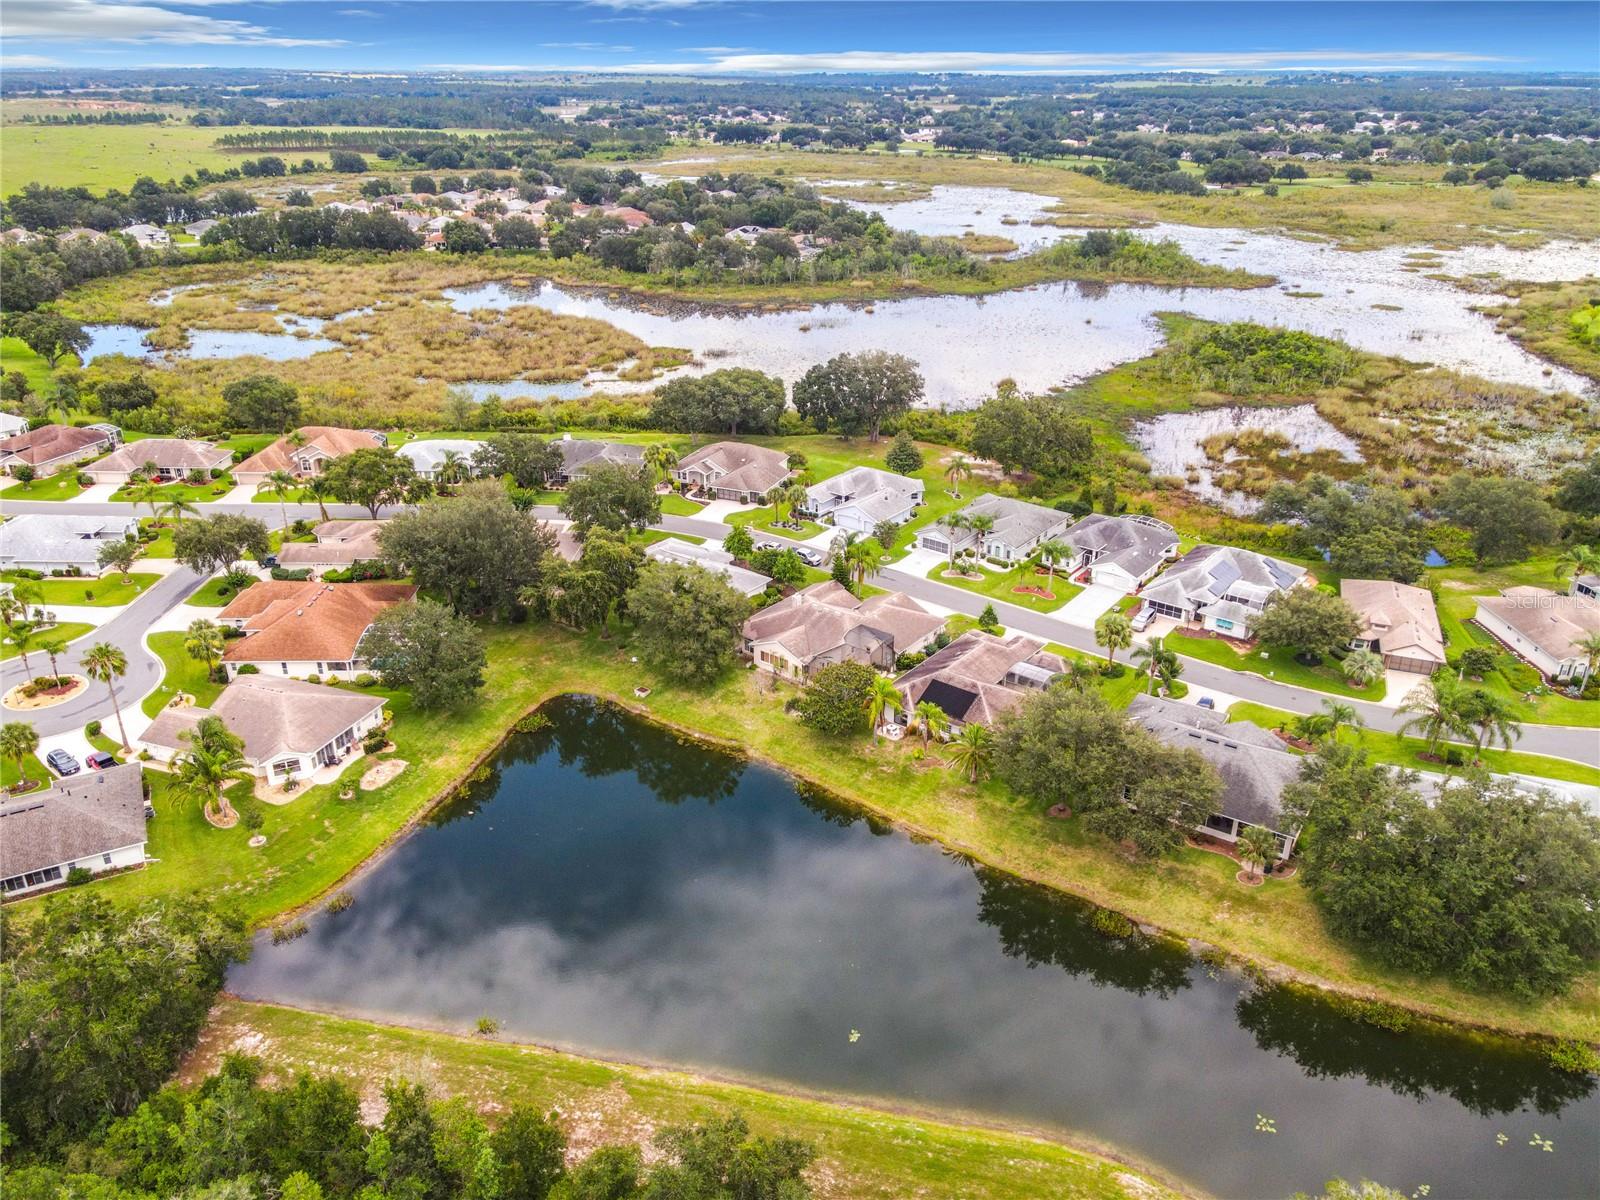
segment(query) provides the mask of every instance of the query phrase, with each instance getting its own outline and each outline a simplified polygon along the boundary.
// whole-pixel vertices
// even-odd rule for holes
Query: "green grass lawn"
[[[1534,775],[1565,782],[1600,785],[1600,770],[1568,760],[1515,751],[1487,749],[1480,754],[1481,764],[1492,772]],[[1424,740],[1367,729],[1342,732],[1341,739],[1359,741],[1374,761],[1439,774],[1446,770],[1445,765],[1422,757],[1427,748]],[[1266,728],[1293,727],[1297,714],[1241,700],[1229,707],[1229,720],[1248,720]],[[1465,753],[1471,748],[1462,746],[1461,750]]]
[[[46,605],[85,605],[95,607],[110,607],[128,604],[161,578],[159,574],[134,572],[127,577],[115,572],[100,578],[48,578],[41,580],[29,580],[10,572],[0,573],[0,581],[29,586],[36,590],[41,602]]]
[[[1383,698],[1386,684],[1380,679],[1364,689],[1355,688],[1345,680],[1338,666],[1330,658],[1314,668],[1297,662],[1291,649],[1250,646],[1241,653],[1240,644],[1224,639],[1195,636],[1182,630],[1174,630],[1166,639],[1166,646],[1174,652],[1229,669],[1254,673],[1287,684],[1335,695],[1377,701]]]
[[[93,631],[95,626],[87,623],[75,622],[61,622],[50,628],[41,632],[41,637],[46,640],[59,640],[65,642],[70,642]],[[8,660],[20,656],[17,648],[7,639],[0,647],[0,661]],[[30,662],[45,663],[45,670],[48,671],[48,660],[38,652],[37,641],[29,651]]]
[[[143,700],[141,707],[145,715],[153,718],[181,691],[195,696],[199,706],[209,705],[221,693],[223,685],[211,681],[207,676],[207,664],[189,656],[183,647],[188,635],[181,630],[151,634],[148,639],[150,648],[162,662],[165,669],[161,684]]]
[[[820,1194],[863,1200],[894,1200],[908,1196],[960,1197],[964,1200],[1032,1200],[1044,1196],[1091,1200],[1167,1200],[1177,1194],[1136,1169],[1037,1135],[948,1123],[936,1117],[870,1108],[839,1098],[792,1095],[678,1072],[596,1060],[538,1047],[386,1025],[224,998],[219,1004],[186,1073],[191,1082],[217,1069],[229,1047],[247,1040],[282,1079],[304,1071],[336,1074],[363,1094],[376,1080],[407,1074],[426,1061],[430,1081],[442,1094],[465,1097],[472,1106],[503,1111],[522,1103],[542,1112],[583,1113],[587,1138],[603,1144],[641,1144],[655,1128],[740,1112],[758,1136],[793,1136],[814,1144],[820,1157],[814,1171],[830,1182]]]
[[[180,482],[161,485],[156,492],[158,502],[175,499],[182,499],[194,503],[214,502],[231,490],[233,486],[231,475],[220,478],[201,485],[194,485]],[[145,499],[135,497],[135,484],[119,488],[111,497],[111,501],[136,503],[142,506],[146,505]]]
[[[1501,654],[1501,667],[1474,683],[1511,701],[1522,722],[1600,728],[1600,702],[1576,699],[1548,691],[1526,698],[1523,690],[1508,679],[1506,672],[1521,661],[1498,644],[1489,633],[1469,622],[1476,610],[1479,596],[1496,595],[1505,587],[1526,585],[1565,591],[1567,582],[1554,580],[1554,558],[1548,557],[1509,567],[1480,570],[1455,567],[1430,570],[1427,575],[1439,585],[1437,611],[1447,644],[1447,655],[1452,659],[1469,646],[1482,645],[1496,649]]]
[[[0,491],[0,500],[25,501],[63,501],[72,499],[84,491],[77,481],[78,471],[69,468],[42,479],[37,479],[29,483],[12,483]]]
[[[661,510],[664,515],[683,516],[695,517],[699,515],[704,506],[686,499],[677,493],[670,493],[662,496],[661,503]]]
[[[636,536],[640,545],[646,546],[666,540],[674,540],[687,542],[699,545],[707,543],[708,539],[698,536],[651,529],[644,531]]]
[[[31,389],[36,393],[47,394],[54,391],[52,371],[46,360],[31,349],[20,337],[0,337],[0,369],[7,373],[20,372],[25,376]]]
[[[209,580],[184,602],[197,607],[207,607],[222,608],[232,601],[239,593],[229,590],[225,578],[217,577]]]
[[[390,697],[398,756],[411,765],[384,788],[342,802],[337,784],[307,788],[286,806],[263,806],[265,847],[249,848],[250,829],[214,830],[193,808],[161,816],[151,827],[151,867],[96,883],[109,898],[128,899],[178,892],[226,896],[257,923],[316,898],[334,886],[470,772],[521,715],[550,696],[576,691],[601,696],[679,729],[759,757],[900,826],[981,862],[1066,891],[1255,961],[1274,963],[1305,978],[1453,1018],[1600,1041],[1600,967],[1587,972],[1568,995],[1531,1002],[1465,992],[1443,980],[1400,975],[1329,937],[1303,888],[1293,880],[1249,890],[1236,884],[1232,860],[1189,848],[1149,866],[1131,861],[1072,821],[1050,821],[994,779],[970,786],[959,775],[914,758],[911,745],[873,745],[867,736],[837,740],[816,735],[783,710],[793,687],[732,670],[710,688],[681,687],[634,661],[626,632],[578,637],[546,625],[487,628],[486,686],[476,702],[459,713],[419,713],[402,693]],[[152,637],[176,688],[202,676],[204,668],[182,654],[180,632]],[[368,765],[358,760],[343,775],[353,781]],[[642,703],[632,693],[642,683],[653,689]],[[216,693],[192,687],[204,702]],[[155,707],[171,696],[156,692]]]
[[[91,735],[85,727],[84,736],[95,749],[111,754],[116,758],[119,763],[126,761],[126,756],[122,752],[122,747],[115,737],[109,735],[107,730],[115,730],[116,726],[114,718],[107,722],[102,724],[101,732]]]
[[[0,761],[0,787],[6,788],[6,795],[23,795],[40,790],[49,784],[55,777],[38,756],[30,756],[27,761],[27,779],[32,786],[25,791],[13,792],[9,790],[21,780],[17,762],[9,757]]]
[[[974,568],[983,578],[975,580],[948,573],[948,564],[942,564],[931,569],[927,578],[997,600],[1041,612],[1049,612],[1058,609],[1084,589],[1069,582],[1065,573],[1056,572],[1053,582],[1047,574],[1037,574],[1031,561],[1006,571]],[[1055,598],[1047,599],[1013,590],[1022,586],[1036,586],[1049,590]]]
[[[803,540],[824,531],[824,525],[808,520],[801,520],[799,530],[774,525],[778,516],[775,506],[765,506],[734,513],[727,517],[725,523],[733,527],[747,527],[754,533],[764,533],[795,540]]]

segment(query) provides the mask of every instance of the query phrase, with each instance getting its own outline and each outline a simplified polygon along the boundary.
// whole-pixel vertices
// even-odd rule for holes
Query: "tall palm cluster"
[[[1438,756],[1444,741],[1463,740],[1472,743],[1475,760],[1487,748],[1496,745],[1508,750],[1521,734],[1521,723],[1510,700],[1494,692],[1465,684],[1447,671],[1441,671],[1412,690],[1396,711],[1407,718],[1398,731],[1402,734],[1415,733],[1423,738],[1431,755]]]

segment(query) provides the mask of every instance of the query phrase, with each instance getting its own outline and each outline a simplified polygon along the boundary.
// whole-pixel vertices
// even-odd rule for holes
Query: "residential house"
[[[618,465],[628,468],[637,468],[643,465],[643,448],[634,444],[572,437],[569,433],[550,443],[561,457],[562,465],[551,481],[555,485],[564,486],[600,464]]]
[[[231,681],[211,707],[165,708],[138,739],[139,746],[158,761],[169,762],[189,749],[195,727],[204,718],[214,716],[245,743],[242,756],[253,773],[273,783],[314,773],[319,767],[336,765],[357,751],[363,735],[383,722],[384,698],[294,679],[245,674]]]
[[[1352,648],[1369,650],[1380,655],[1388,669],[1430,675],[1446,662],[1444,639],[1433,598],[1426,589],[1387,580],[1366,580],[1344,579],[1340,585],[1341,596],[1356,613],[1361,622],[1361,630],[1351,643]]]
[[[133,474],[152,466],[151,478],[159,482],[181,481],[192,472],[200,472],[209,478],[212,471],[225,471],[232,463],[232,451],[208,442],[173,438],[150,438],[125,445],[85,469],[97,484],[127,484]]]
[[[1144,604],[1158,614],[1185,622],[1198,622],[1206,629],[1236,639],[1249,639],[1252,623],[1270,599],[1299,585],[1308,578],[1304,568],[1248,550],[1216,545],[1202,545],[1196,546],[1144,588]]]
[[[417,589],[411,585],[385,582],[329,584],[316,582],[262,581],[247,587],[216,615],[220,624],[243,631],[244,637],[228,640],[221,659],[231,678],[247,663],[267,675],[351,678],[369,669],[360,652],[360,642],[380,612],[389,607],[413,600]]]
[[[240,463],[232,472],[236,483],[245,486],[258,486],[276,471],[287,471],[300,479],[322,473],[329,462],[358,450],[387,446],[387,435],[373,430],[354,430],[322,426],[306,426],[297,430],[295,437],[280,438]]]
[[[284,542],[278,552],[278,565],[290,569],[309,569],[313,571],[341,570],[360,562],[373,562],[382,558],[377,536],[387,521],[357,520],[331,520],[314,527],[315,543]]]
[[[29,428],[29,422],[26,418],[19,415],[7,413],[0,413],[0,438],[10,438],[27,432]]]
[[[1016,632],[1003,638],[980,630],[970,630],[895,680],[905,702],[896,720],[906,725],[919,702],[930,701],[946,713],[954,729],[967,724],[989,725],[1003,713],[1020,704],[1027,692],[1043,690],[1067,668],[1060,656],[1044,650],[1045,642]]]
[[[1569,588],[1570,595],[1595,599],[1600,599],[1600,575],[1589,574],[1575,576]]]
[[[0,439],[0,470],[14,474],[18,466],[25,464],[33,468],[37,478],[45,478],[64,468],[96,457],[111,449],[115,442],[101,429],[51,424]]]
[[[13,517],[0,527],[0,568],[7,570],[24,569],[45,572],[75,572],[95,577],[100,573],[98,558],[101,548],[109,542],[133,539],[138,535],[138,520],[131,512],[123,515],[105,516],[74,515],[69,513],[26,514]]]
[[[398,448],[396,453],[410,461],[418,476],[433,481],[438,481],[442,470],[448,462],[454,461],[462,476],[469,477],[479,473],[475,463],[476,456],[483,445],[481,441],[466,439],[426,439],[408,443]]]
[[[1555,681],[1583,680],[1588,667],[1588,655],[1578,643],[1591,636],[1600,635],[1600,600],[1581,595],[1563,595],[1541,588],[1522,586],[1505,589],[1500,596],[1480,598],[1473,620],[1518,656],[1530,663],[1546,677]]]
[[[212,229],[218,226],[219,221],[211,217],[186,224],[183,228],[186,234],[197,239],[201,238]]]
[[[762,504],[767,492],[792,476],[786,454],[781,451],[739,442],[721,441],[700,448],[682,457],[673,471],[674,478],[691,488],[720,499],[742,504]]]
[[[1246,827],[1254,825],[1269,829],[1277,840],[1279,861],[1292,855],[1299,829],[1284,818],[1280,799],[1285,788],[1299,778],[1302,759],[1291,753],[1273,733],[1246,721],[1231,722],[1216,712],[1165,698],[1140,693],[1135,695],[1127,708],[1130,719],[1168,746],[1196,751],[1216,769],[1223,785],[1214,810],[1196,829],[1204,835],[1232,844]]]
[[[945,555],[970,549],[982,557],[1005,563],[1019,563],[1027,558],[1044,542],[1060,538],[1072,523],[1072,517],[1064,512],[1012,498],[987,493],[960,511],[961,518],[986,517],[993,521],[993,527],[980,538],[977,532],[964,526],[952,529],[948,524],[938,523],[921,530],[918,535],[918,546]]]
[[[609,208],[604,211],[604,216],[622,221],[631,230],[636,230],[653,223],[647,212],[628,206],[618,206]]]
[[[0,887],[7,898],[61,885],[75,867],[95,873],[141,866],[145,860],[147,806],[143,790],[142,769],[137,763],[127,763],[57,781],[49,789],[0,805]]]
[[[1155,575],[1167,561],[1177,555],[1179,539],[1172,527],[1152,517],[1089,514],[1070,526],[1062,536],[1075,552],[1067,572],[1072,575],[1087,570],[1089,582],[1131,593]]]
[[[163,248],[171,245],[171,238],[165,229],[148,223],[136,223],[119,230],[123,235],[134,241],[137,245],[147,248]]]
[[[807,678],[825,666],[844,661],[860,662],[886,672],[894,670],[898,655],[926,650],[944,625],[944,620],[901,593],[878,594],[863,601],[834,580],[812,585],[752,615],[743,626],[744,649],[759,669],[791,679]]]
[[[645,548],[646,557],[658,561],[697,566],[723,576],[731,587],[748,597],[763,593],[771,582],[769,577],[734,564],[732,555],[714,545],[694,543],[670,537],[653,543]]]
[[[841,529],[868,534],[881,522],[888,521],[900,525],[911,519],[924,500],[924,484],[922,480],[871,467],[855,467],[809,487],[804,511]]]

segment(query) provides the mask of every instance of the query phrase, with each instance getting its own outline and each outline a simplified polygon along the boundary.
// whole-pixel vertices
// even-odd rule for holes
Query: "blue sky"
[[[0,12],[4,67],[254,66],[313,69],[634,70],[716,75],[859,70],[1079,73],[1087,71],[1312,69],[1595,70],[1600,58],[1600,2],[1563,3],[1319,3],[1313,0],[1243,3],[1092,2],[1088,3],[820,3],[731,0],[284,0],[243,4],[219,0],[5,0]]]

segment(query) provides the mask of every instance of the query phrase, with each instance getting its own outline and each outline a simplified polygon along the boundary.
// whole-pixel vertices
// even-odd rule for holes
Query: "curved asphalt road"
[[[196,590],[201,581],[194,573],[180,567],[96,632],[77,643],[65,661],[76,667],[75,652],[103,639],[121,646],[129,659],[129,673],[118,685],[118,703],[135,702],[160,682],[160,663],[143,648],[143,634],[149,625]],[[1236,672],[1184,656],[1185,680],[1257,703],[1301,714],[1317,711],[1326,696],[1245,672]],[[1514,749],[1600,766],[1600,730],[1527,723]],[[1094,644],[1093,633],[1051,616],[995,600],[994,605],[1003,625],[1095,655],[1104,652]],[[974,616],[988,600],[971,592],[887,567],[879,573],[878,580],[914,598]],[[93,686],[83,697],[31,717],[42,736],[79,728],[90,719],[111,715],[104,686]],[[82,515],[126,514],[130,505],[107,502],[88,504],[37,502],[5,503],[6,515],[30,512],[69,512]],[[663,516],[656,528],[720,541],[731,530],[724,524],[687,517]],[[1394,732],[1402,722],[1392,708],[1356,700],[1349,701],[1369,728]],[[258,517],[273,527],[281,520],[278,504],[200,504],[202,512],[235,512]],[[330,518],[362,518],[370,515],[365,509],[346,505],[329,505]],[[321,519],[318,506],[289,504],[289,519]],[[25,676],[19,659],[6,663],[2,676],[7,689]],[[538,506],[532,511],[543,519],[559,519],[561,514],[552,506]]]

